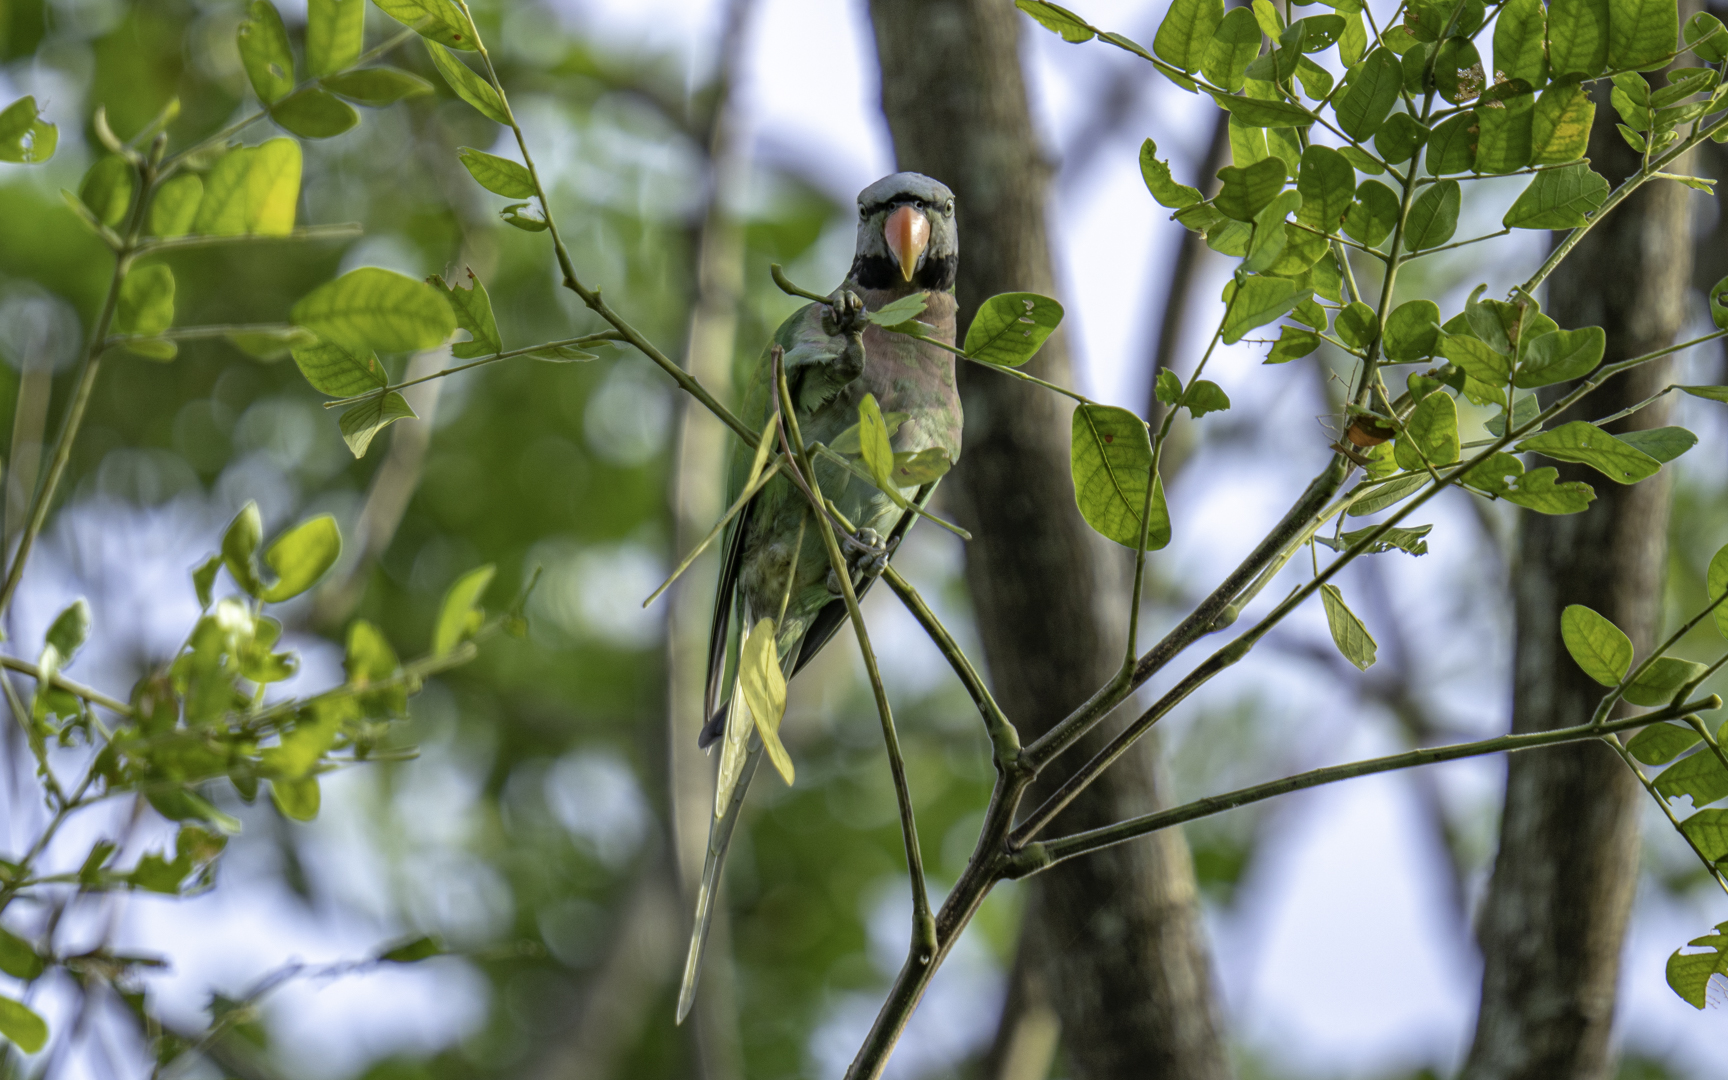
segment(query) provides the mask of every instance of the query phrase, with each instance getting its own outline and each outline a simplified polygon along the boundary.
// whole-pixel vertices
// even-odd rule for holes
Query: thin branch
[[[49,680],[54,688],[64,691],[92,704],[100,706],[116,714],[129,718],[136,718],[136,710],[131,706],[99,691],[64,677],[57,670]],[[38,665],[10,655],[0,654],[0,666],[36,678],[40,678],[40,669]]]
[[[1513,230],[1509,228],[1504,228],[1500,231],[1419,251],[1410,254],[1409,259],[1420,258],[1467,246],[1488,240],[1496,239],[1510,234]]]
[[[553,349],[620,341],[624,338],[617,330],[608,331],[506,351],[373,390],[364,394],[330,400],[322,403],[324,408],[330,409],[353,404],[373,398],[380,394],[396,391],[501,361]]]
[[[238,243],[266,241],[317,241],[350,239],[363,235],[364,229],[360,223],[339,223],[326,225],[303,226],[285,234],[197,235],[142,239],[135,247],[136,254],[142,255],[168,250],[181,250]]]
[[[1322,768],[1198,800],[1176,807],[1136,817],[1118,824],[1028,845],[1013,861],[1013,876],[1027,876],[1066,860],[1190,821],[1305,789],[1364,776],[1465,758],[1596,739],[1611,733],[1680,717],[1690,712],[1720,708],[1722,701],[1717,695],[1640,716],[1624,718],[1599,725],[1590,722],[1547,731],[1504,735],[1478,741],[1428,748]]]

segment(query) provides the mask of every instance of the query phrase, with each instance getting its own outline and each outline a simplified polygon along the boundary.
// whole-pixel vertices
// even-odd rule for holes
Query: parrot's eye
[[[943,205],[942,212],[945,216],[950,216],[953,214],[954,204],[952,198]]]

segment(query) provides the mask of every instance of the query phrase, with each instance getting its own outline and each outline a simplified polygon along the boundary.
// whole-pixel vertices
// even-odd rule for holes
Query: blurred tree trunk
[[[1464,1073],[1465,1080],[1594,1080],[1612,1075],[1610,1037],[1622,940],[1637,879],[1641,787],[1609,747],[1591,743],[1510,757],[1500,847],[1477,931],[1485,963],[1478,1027]],[[1560,466],[1561,478],[1586,480],[1598,495],[1586,513],[1564,516],[1523,515],[1513,582],[1516,625],[1513,730],[1534,731],[1581,722],[1589,717],[1604,691],[1567,656],[1559,633],[1560,612],[1570,604],[1586,604],[1621,626],[1644,657],[1660,632],[1671,472],[1625,488],[1582,466]],[[1643,188],[1593,230],[1551,280],[1547,309],[1564,328],[1601,324],[1607,331],[1607,361],[1622,360],[1669,344],[1685,323],[1691,268],[1691,195],[1678,184],[1655,182]],[[1617,377],[1556,422],[1604,416],[1643,399],[1671,381],[1666,358]],[[1614,129],[1615,114],[1601,92],[1589,152],[1594,167],[1616,185],[1638,167],[1638,160]],[[1663,426],[1669,413],[1667,398],[1609,431]]]
[[[1110,678],[1119,662],[1126,622],[1124,556],[1093,536],[1075,511],[1068,457],[1070,409],[1063,398],[964,364],[959,375],[967,418],[966,445],[952,488],[960,515],[977,538],[967,546],[967,576],[995,689],[1026,740],[1035,737]],[[1229,1075],[1213,1009],[1208,956],[1203,946],[1192,866],[1181,834],[1174,830],[1077,861],[1035,883],[1022,944],[1036,961],[1017,963],[1016,1000],[1035,1006],[1008,1017],[1003,1042],[1027,1048],[1054,1041],[1023,1030],[1020,1018],[1049,1027],[1036,1003],[1054,1004],[1074,1076],[1087,1080],[1123,1077],[1209,1080]],[[883,99],[900,167],[929,173],[955,190],[962,250],[958,288],[961,332],[983,298],[1004,291],[1056,292],[1044,216],[1050,166],[1039,156],[1019,61],[1020,16],[1011,5],[993,0],[872,0],[871,11],[881,64]],[[1063,831],[1095,827],[1150,808],[1157,800],[1154,762],[1149,752],[1126,757],[1062,816]],[[1028,367],[1043,378],[1071,382],[1067,351],[1059,333]],[[1069,761],[1083,761],[1102,744],[1105,724]],[[1031,797],[1032,806],[1063,777],[1060,764]]]

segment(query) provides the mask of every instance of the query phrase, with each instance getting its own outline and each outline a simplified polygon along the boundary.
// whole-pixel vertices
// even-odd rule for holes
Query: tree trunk
[[[1464,1080],[1597,1080],[1613,1073],[1609,1042],[1622,940],[1637,877],[1640,786],[1609,747],[1588,743],[1510,757],[1500,848],[1477,931],[1485,961],[1481,1007]],[[1513,730],[1534,731],[1586,721],[1605,691],[1570,660],[1560,637],[1560,614],[1567,605],[1584,603],[1610,619],[1628,633],[1640,657],[1648,655],[1659,632],[1671,490],[1669,471],[1625,488],[1582,466],[1560,466],[1561,478],[1587,480],[1598,496],[1585,513],[1554,517],[1524,514],[1513,581],[1516,624]],[[1643,188],[1593,230],[1551,279],[1548,308],[1563,328],[1602,324],[1607,334],[1606,360],[1615,361],[1666,346],[1683,326],[1691,267],[1690,194],[1678,184],[1655,182]],[[1666,358],[1619,376],[1573,408],[1563,421],[1604,416],[1641,400],[1671,381]],[[1588,156],[1613,185],[1637,169],[1638,160],[1614,129],[1614,114],[1602,92]],[[1610,432],[1665,425],[1665,399],[1609,428]]]
[[[967,575],[995,691],[1026,741],[1038,735],[1109,679],[1121,660],[1128,588],[1123,551],[1106,547],[1084,524],[1075,508],[1068,457],[1070,406],[1055,394],[964,364],[959,374],[967,420],[964,454],[950,487],[959,515],[977,538],[967,546]],[[1184,840],[1174,829],[1144,842],[1112,848],[1035,881],[1027,933],[1042,936],[1037,949],[1074,1075],[1085,1080],[1125,1077],[1211,1080],[1229,1075],[1215,1020],[1192,869]],[[871,10],[882,73],[883,99],[900,167],[932,174],[955,191],[962,252],[958,288],[961,333],[983,298],[1005,291],[1055,292],[1044,212],[1050,169],[1038,152],[1019,62],[1020,15],[998,0],[872,0]],[[1062,816],[1064,832],[1096,827],[1151,808],[1156,801],[1154,762],[1148,750],[1122,760]],[[1042,378],[1070,382],[1067,351],[1059,333],[1028,366]],[[1105,724],[1063,763],[1083,762],[1103,743]],[[1029,797],[1033,806],[1064,777],[1060,764]]]

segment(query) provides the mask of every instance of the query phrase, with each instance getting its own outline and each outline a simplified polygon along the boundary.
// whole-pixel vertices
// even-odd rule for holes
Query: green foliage
[[[1540,171],[1504,215],[1503,223],[1507,228],[1548,229],[1574,228],[1583,225],[1606,199],[1609,189],[1606,179],[1590,169],[1587,163],[1580,162],[1574,165]]]
[[[1320,589],[1329,628],[1334,642],[1342,655],[1360,670],[1366,671],[1376,661],[1377,645],[1363,622],[1347,606],[1338,587],[1325,583]]]
[[[1660,468],[1660,462],[1595,425],[1584,421],[1574,421],[1524,440],[1517,445],[1520,451],[1534,451],[1558,460],[1578,462],[1590,466],[1616,482],[1630,484],[1654,475]]]
[[[44,1020],[29,1007],[9,997],[0,994],[0,1034],[18,1046],[24,1053],[33,1054],[41,1050],[47,1041],[48,1029]]]
[[[435,67],[454,92],[483,115],[497,123],[507,125],[511,123],[509,113],[498,93],[489,83],[460,60],[444,46],[428,41],[426,47]]]
[[[1572,658],[1584,672],[1597,682],[1608,687],[1616,687],[1629,671],[1633,657],[1633,648],[1629,638],[1613,623],[1587,606],[1574,604],[1564,608],[1561,619],[1562,640]]]
[[[1030,360],[1060,323],[1063,316],[1063,308],[1056,300],[1033,293],[1005,293],[989,298],[979,308],[968,328],[963,347],[968,358],[984,363],[1016,368]]]
[[[296,303],[290,312],[294,322],[354,354],[373,352],[403,352],[433,348],[443,343],[456,329],[456,321],[449,302],[436,288],[395,272],[375,267],[360,267],[318,288]],[[327,393],[344,393],[320,386]]]
[[[314,78],[337,75],[356,63],[363,49],[366,5],[364,0],[309,0],[305,36],[306,70]]]
[[[457,6],[449,0],[374,0],[378,7],[393,19],[415,30],[430,42],[435,42],[450,48],[468,51],[477,49],[478,43],[470,23]]]
[[[531,175],[525,167],[517,163],[468,147],[458,149],[458,156],[464,166],[480,185],[490,191],[509,198],[526,199],[536,196],[536,186]]]
[[[58,131],[55,125],[42,120],[34,96],[24,96],[0,111],[0,161],[18,164],[35,164],[45,162],[52,157],[57,146]]]
[[[285,236],[293,231],[300,189],[302,157],[298,142],[280,137],[254,147],[232,149],[216,160],[203,182],[203,192],[191,231],[210,236]]]
[[[1657,723],[1643,729],[1627,742],[1627,750],[1639,761],[1648,765],[1665,765],[1700,741],[1701,737],[1695,729],[1668,723]],[[1721,854],[1728,854],[1728,846],[1724,846]],[[1722,811],[1707,812],[1720,816]]]
[[[1071,442],[1071,472],[1078,506],[1085,521],[1103,536],[1132,549],[1139,545],[1144,528],[1148,552],[1166,547],[1171,537],[1171,525],[1160,480],[1152,474],[1152,446],[1145,424],[1128,410],[1104,406],[1080,405],[1073,414]],[[1143,518],[1149,481],[1152,485],[1150,518]]]
[[[1206,52],[1224,16],[1224,0],[1173,0],[1158,30],[1153,43],[1153,53],[1185,72],[1193,72],[1201,68]]]
[[[352,107],[332,94],[315,87],[306,87],[272,106],[270,114],[274,122],[293,133],[309,139],[330,138],[350,130],[359,123],[359,115]]]
[[[254,92],[265,105],[273,105],[289,94],[295,85],[293,56],[285,27],[275,7],[266,0],[253,0],[248,9],[248,16],[240,22],[237,30],[238,46],[242,62]]]
[[[1149,191],[1160,204],[1172,209],[1179,210],[1202,201],[1203,196],[1197,189],[1175,182],[1167,163],[1157,158],[1156,144],[1149,138],[1142,143],[1139,159],[1142,176]]]

